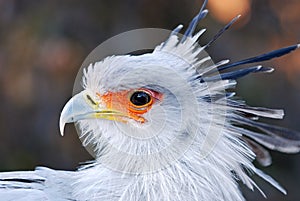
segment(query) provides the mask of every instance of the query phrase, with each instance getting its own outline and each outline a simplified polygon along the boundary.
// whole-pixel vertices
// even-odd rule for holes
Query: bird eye
[[[152,98],[147,92],[143,91],[136,91],[131,95],[130,100],[130,102],[134,105],[139,107],[140,106],[144,106],[152,102]]]

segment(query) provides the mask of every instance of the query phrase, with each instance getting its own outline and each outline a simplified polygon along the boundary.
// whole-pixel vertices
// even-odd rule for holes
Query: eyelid
[[[142,88],[140,89],[138,89],[147,93],[153,98],[156,100],[161,101],[163,99],[163,95],[160,93],[156,91],[148,89]]]

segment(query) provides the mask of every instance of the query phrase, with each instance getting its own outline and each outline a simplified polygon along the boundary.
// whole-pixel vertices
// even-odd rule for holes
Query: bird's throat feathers
[[[134,161],[127,161],[123,171],[112,169],[107,163],[103,165],[103,158],[100,157],[95,163],[86,166],[81,169],[77,178],[77,182],[74,185],[76,196],[84,198],[83,200],[148,200],[172,200],[176,201],[185,200],[217,200],[220,198],[227,200],[233,200],[240,201],[244,200],[239,190],[236,181],[232,179],[232,170],[240,177],[243,182],[251,184],[252,180],[244,172],[240,164],[242,162],[248,169],[254,169],[249,159],[253,158],[253,154],[242,141],[237,141],[226,137],[221,139],[215,147],[213,152],[203,158],[203,153],[195,141],[186,152],[181,155],[177,160],[171,161],[169,165],[164,164],[160,169],[154,169],[151,173],[149,166],[156,168],[152,160],[150,164],[146,162],[137,165]],[[229,146],[233,148],[224,152],[224,146]],[[131,173],[127,168],[131,166]],[[225,196],[224,192],[231,192]],[[122,163],[125,161],[119,159]],[[139,166],[138,170],[135,166]],[[87,182],[90,185],[86,186]]]

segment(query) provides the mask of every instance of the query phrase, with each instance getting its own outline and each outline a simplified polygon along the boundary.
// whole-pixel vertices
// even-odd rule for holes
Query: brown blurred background
[[[186,25],[198,11],[202,4],[202,0],[117,0],[102,1],[96,0],[83,1],[77,0],[0,0],[0,132],[0,171],[33,169],[37,164],[53,168],[75,170],[79,163],[92,159],[81,146],[73,125],[68,125],[63,139],[59,134],[58,121],[61,109],[72,94],[73,83],[78,70],[85,57],[98,45],[105,40],[119,33],[133,29],[154,27],[158,28],[173,29],[180,23]],[[242,17],[237,24],[210,47],[208,51],[215,61],[228,58],[234,61],[285,46],[298,43],[300,38],[300,0],[209,0],[210,15],[197,27],[208,27],[207,31],[201,41],[204,45],[227,21],[241,13]],[[285,109],[286,115],[283,121],[274,120],[269,122],[300,131],[300,81],[300,50],[289,55],[263,64],[274,67],[276,71],[270,75],[253,75],[239,80],[238,95],[244,98],[251,105]],[[273,166],[262,169],[277,179],[288,191],[288,195],[284,196],[257,177],[254,177],[272,201],[285,200],[300,200],[300,155],[289,155],[272,152],[273,158]],[[249,200],[265,200],[257,191],[253,193],[241,187]]]

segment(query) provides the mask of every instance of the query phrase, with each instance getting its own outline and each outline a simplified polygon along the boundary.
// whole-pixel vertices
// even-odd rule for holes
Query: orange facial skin
[[[145,123],[147,121],[146,120],[142,115],[149,111],[152,108],[153,104],[162,101],[164,95],[160,93],[153,90],[142,88],[139,89],[131,90],[124,90],[117,92],[108,92],[102,95],[98,93],[97,94],[98,97],[103,101],[106,106],[106,108],[110,110],[116,111],[121,114],[120,115],[114,117],[114,120],[125,121],[129,118],[141,123]],[[137,91],[142,91],[150,95],[150,100],[147,104],[139,106],[133,104],[130,100],[131,95]]]

